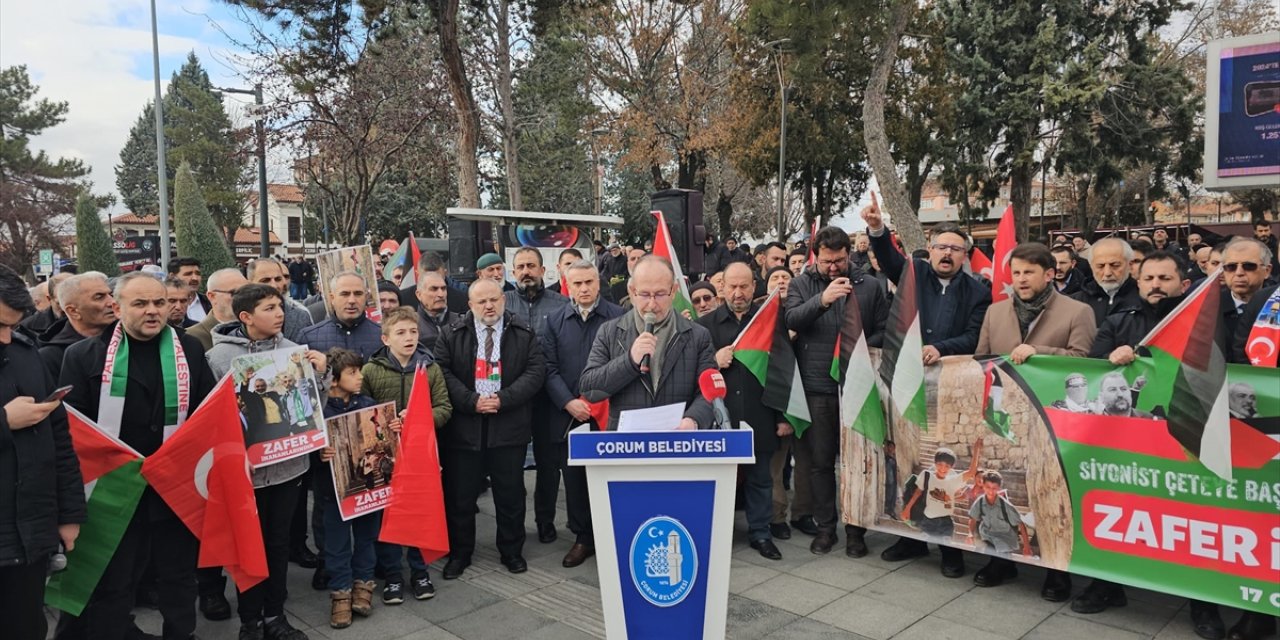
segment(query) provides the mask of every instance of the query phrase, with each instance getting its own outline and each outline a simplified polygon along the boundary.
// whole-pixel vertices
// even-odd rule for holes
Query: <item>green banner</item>
[[[873,529],[1266,614],[1280,614],[1280,369],[1229,365],[1224,392],[1229,413],[1202,446],[1229,447],[1233,471],[1229,479],[1219,478],[1188,450],[1187,438],[1174,439],[1164,418],[1174,393],[1174,364],[1159,352],[1122,368],[1102,360],[1038,356],[1016,366],[1002,358],[949,357],[926,370],[929,430],[899,419],[893,420],[891,441],[880,447],[850,428],[843,431],[842,511],[846,521]]]

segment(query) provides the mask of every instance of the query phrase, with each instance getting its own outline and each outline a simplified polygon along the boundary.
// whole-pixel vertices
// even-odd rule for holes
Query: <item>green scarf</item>
[[[101,381],[98,423],[103,430],[115,437],[119,437],[129,374],[129,339],[122,329],[122,324],[117,321],[108,345]],[[190,399],[190,375],[184,351],[173,327],[166,327],[159,337],[159,342],[164,398],[164,439],[168,438],[187,418]]]

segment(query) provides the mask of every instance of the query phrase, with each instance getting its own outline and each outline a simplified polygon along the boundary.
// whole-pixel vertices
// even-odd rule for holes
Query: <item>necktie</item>
[[[495,340],[495,328],[491,326],[486,328],[485,357],[491,371],[493,364],[497,361],[494,356]]]

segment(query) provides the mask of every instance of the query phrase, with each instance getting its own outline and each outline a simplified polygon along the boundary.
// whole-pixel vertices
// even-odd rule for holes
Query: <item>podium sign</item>
[[[586,467],[595,537],[601,593],[607,637],[617,640],[661,637],[668,640],[724,637],[727,603],[737,465],[755,462],[751,429],[643,432],[600,432],[581,427],[569,433],[569,464]]]

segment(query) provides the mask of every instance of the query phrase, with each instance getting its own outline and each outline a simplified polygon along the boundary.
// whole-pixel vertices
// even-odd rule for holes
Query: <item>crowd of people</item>
[[[754,424],[757,462],[744,468],[742,496],[750,547],[767,559],[782,559],[776,540],[807,534],[812,554],[828,554],[840,543],[837,477],[840,447],[839,404],[829,365],[846,306],[856,300],[869,346],[881,346],[896,285],[914,260],[925,366],[955,354],[1008,354],[1016,364],[1038,354],[1104,358],[1119,366],[1134,361],[1137,341],[1219,266],[1224,289],[1216,340],[1229,359],[1243,361],[1243,341],[1263,305],[1276,292],[1276,246],[1268,225],[1259,225],[1254,236],[1203,247],[1193,235],[1184,249],[1158,229],[1150,239],[1056,237],[1051,245],[1024,242],[1011,252],[1011,297],[992,305],[990,283],[967,267],[973,240],[953,223],[933,226],[925,249],[904,256],[874,206],[862,211],[868,230],[855,236],[830,226],[796,246],[764,242],[749,252],[732,238],[706,240],[703,272],[687,288],[696,314],[675,312],[676,270],[647,246],[596,243],[593,260],[574,248],[561,251],[556,266],[561,279],[548,287],[541,251],[519,247],[508,264],[496,252],[479,257],[471,284],[455,281],[441,256],[425,253],[406,287],[402,268],[373,292],[356,272],[337,273],[327,284],[329,300],[317,298],[314,267],[302,260],[256,259],[245,268],[204,273],[195,259],[176,257],[161,275],[142,271],[111,279],[100,273],[60,274],[35,294],[11,270],[0,269],[0,596],[17,640],[44,640],[47,631],[41,596],[53,553],[72,549],[86,516],[82,476],[68,433],[65,402],[145,456],[155,452],[175,425],[168,398],[189,398],[177,421],[196,410],[236,355],[304,346],[326,399],[326,417],[390,402],[404,409],[417,368],[426,367],[439,441],[450,553],[440,575],[446,582],[466,573],[477,545],[477,500],[491,490],[497,523],[495,546],[507,571],[526,572],[526,452],[531,444],[535,469],[533,530],[540,544],[559,538],[557,501],[563,482],[567,528],[574,541],[561,564],[574,569],[596,553],[584,469],[566,465],[568,430],[594,420],[590,403],[609,399],[609,426],[626,410],[676,403],[685,404],[680,429],[710,428],[715,418],[696,381],[705,369],[724,371],[730,420]],[[429,569],[420,551],[378,542],[379,513],[341,520],[329,468],[332,449],[255,469],[252,476],[270,576],[235,597],[241,640],[306,640],[285,618],[289,565],[312,570],[312,587],[328,593],[334,629],[372,614],[376,598],[387,607],[436,595]],[[145,638],[129,614],[135,605],[159,608],[167,640],[192,637],[198,612],[212,621],[231,618],[225,577],[219,568],[197,569],[198,540],[149,487],[82,614],[60,614],[54,638]],[[763,404],[761,382],[733,357],[735,339],[774,290],[785,299],[785,327],[793,343],[813,426],[799,439],[782,413]],[[1122,586],[1095,579],[1077,594],[1068,573],[1049,570],[1040,595],[1086,615],[1128,603]],[[1229,630],[1213,604],[1192,602],[1194,631],[1204,638],[1261,638],[1275,631],[1275,618],[1246,613]],[[973,505],[974,519],[994,525],[1000,476],[974,469],[954,474],[954,484],[982,483],[988,506]],[[1016,577],[1016,564],[997,556],[972,577],[977,586],[995,587]],[[884,561],[899,562],[931,554],[926,542],[901,537],[880,552]],[[941,575],[957,579],[966,573],[962,550],[939,544]],[[844,525],[844,552],[855,559],[869,554],[864,528]],[[994,541],[1009,547],[1026,545],[1024,530]],[[370,451],[367,476],[391,473]],[[375,295],[383,321],[369,320],[365,306]],[[72,388],[63,401],[46,400],[60,385]],[[924,514],[949,525],[951,512]]]

